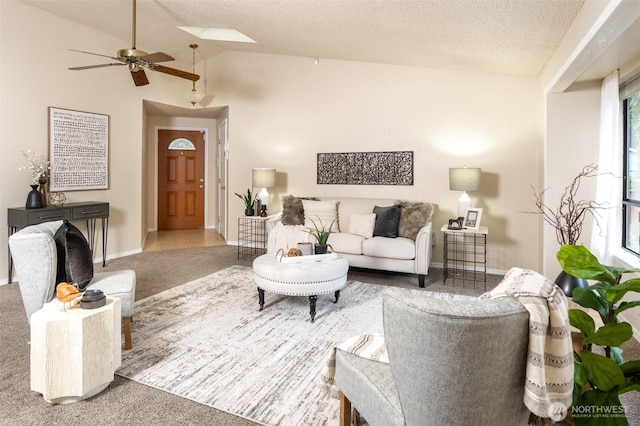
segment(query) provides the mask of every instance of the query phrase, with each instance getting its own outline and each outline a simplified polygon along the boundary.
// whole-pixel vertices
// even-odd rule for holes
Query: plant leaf
[[[583,366],[589,381],[600,391],[607,392],[611,390],[617,386],[620,387],[625,384],[625,377],[620,367],[612,360],[604,356],[585,351],[581,352]]]
[[[597,344],[601,346],[611,346],[618,347],[631,338],[633,334],[632,328],[629,323],[624,322],[622,323],[608,323],[598,329],[593,335],[585,336],[584,344]]]
[[[580,330],[580,331],[585,338],[590,336],[595,333],[595,323],[592,317],[585,312],[579,309],[570,309],[568,312],[569,321],[572,326]]]
[[[557,254],[557,258],[564,272],[576,277],[592,280],[603,281],[612,285],[615,284],[616,276],[610,272],[607,268],[600,264],[596,257],[592,254],[583,246],[563,244]]]
[[[630,361],[626,362],[620,366],[621,369],[625,375],[625,376],[636,375],[640,375],[640,360],[632,360],[634,361]],[[640,376],[639,379],[640,381]]]
[[[636,300],[638,301],[623,302],[615,308],[614,309],[614,318],[615,316],[616,318],[619,313],[631,308],[635,307],[640,306],[640,300]]]
[[[600,283],[592,285],[588,288],[575,288],[573,291],[572,300],[581,306],[596,310],[604,321],[608,313],[609,305],[605,299],[599,296],[599,294],[593,291],[595,290],[601,289]]]
[[[618,302],[628,291],[640,292],[640,278],[635,278],[629,280],[625,282],[611,287],[605,290],[605,295],[607,299],[614,303]]]
[[[627,385],[620,390],[618,394],[622,394],[631,391],[640,391],[640,384],[634,383]]]

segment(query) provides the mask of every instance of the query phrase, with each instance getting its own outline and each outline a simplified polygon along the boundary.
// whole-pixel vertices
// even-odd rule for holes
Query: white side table
[[[62,304],[56,299],[46,304],[31,316],[31,390],[41,393],[46,401],[55,404],[62,404],[80,401],[95,395],[105,389],[114,378],[114,373],[121,363],[121,302],[119,298],[108,297],[106,305],[95,309],[82,309],[78,306],[64,310]]]

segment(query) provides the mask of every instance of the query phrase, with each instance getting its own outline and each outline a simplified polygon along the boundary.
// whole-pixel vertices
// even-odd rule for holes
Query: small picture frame
[[[479,230],[481,221],[482,213],[482,208],[468,208],[465,215],[464,225],[466,229],[473,230]]]

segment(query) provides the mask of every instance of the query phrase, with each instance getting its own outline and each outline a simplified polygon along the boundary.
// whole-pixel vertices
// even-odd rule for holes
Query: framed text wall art
[[[50,169],[49,188],[50,192],[81,190],[108,189],[108,170],[109,116],[107,115],[49,107],[49,149]]]
[[[392,152],[367,152],[345,153],[317,153],[317,184],[324,184],[382,185],[413,185],[413,151],[396,151]]]

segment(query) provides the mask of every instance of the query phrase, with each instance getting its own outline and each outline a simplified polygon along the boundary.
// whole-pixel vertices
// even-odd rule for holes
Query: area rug
[[[266,293],[264,311],[259,311],[258,296],[251,269],[243,266],[235,266],[136,302],[133,327],[133,350],[123,352],[122,364],[116,373],[130,379],[266,425],[315,425],[338,424],[339,402],[318,385],[317,377],[333,346],[356,334],[382,331],[382,294],[384,286],[351,281],[343,289],[338,303],[334,304],[333,294],[318,297],[315,323],[310,322],[308,297],[289,297]]]

